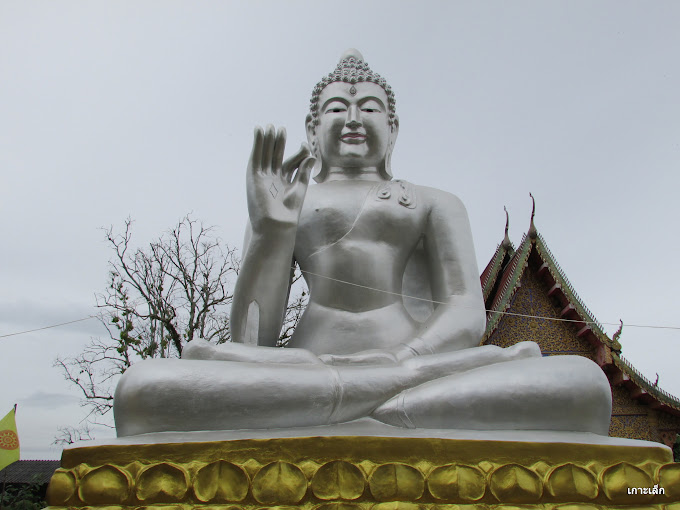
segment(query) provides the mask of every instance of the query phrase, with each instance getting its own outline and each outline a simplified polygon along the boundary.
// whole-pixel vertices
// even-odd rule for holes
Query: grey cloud
[[[63,393],[50,393],[42,391],[37,391],[19,401],[19,407],[23,406],[39,408],[48,408],[52,409],[73,404],[79,401],[78,397],[71,394]]]

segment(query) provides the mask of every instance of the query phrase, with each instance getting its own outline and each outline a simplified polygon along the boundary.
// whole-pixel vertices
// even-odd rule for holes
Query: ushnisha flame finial
[[[354,48],[349,48],[342,54],[340,58],[340,62],[352,58],[356,59],[358,61],[362,61],[365,59],[364,58],[360,51]]]
[[[321,79],[314,88],[310,102],[310,112],[315,126],[318,125],[318,104],[321,91],[329,84],[335,82],[344,82],[354,84],[361,82],[372,82],[377,84],[385,90],[388,100],[389,122],[391,127],[394,125],[396,114],[395,106],[396,104],[394,93],[383,77],[371,70],[367,63],[364,61],[363,56],[358,50],[351,48],[343,53],[338,64],[333,72]]]

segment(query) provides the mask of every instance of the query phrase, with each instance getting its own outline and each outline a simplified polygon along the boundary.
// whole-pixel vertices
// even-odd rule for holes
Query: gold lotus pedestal
[[[624,508],[680,510],[680,464],[673,464],[667,447],[584,444],[403,437],[334,436],[143,444],[120,444],[75,448],[64,451],[61,468],[54,474],[48,490],[49,510],[74,509],[134,509],[183,510],[193,508],[209,510],[287,508],[357,510],[559,509],[563,510]]]

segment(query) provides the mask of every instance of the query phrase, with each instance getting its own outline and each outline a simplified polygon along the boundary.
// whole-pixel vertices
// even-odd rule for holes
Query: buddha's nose
[[[346,126],[351,129],[356,129],[362,125],[360,115],[360,111],[358,106],[353,105],[349,107],[347,117]]]

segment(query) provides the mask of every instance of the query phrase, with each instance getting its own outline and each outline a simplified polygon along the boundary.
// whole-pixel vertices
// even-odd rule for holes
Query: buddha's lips
[[[341,136],[341,140],[346,141],[352,143],[358,143],[366,140],[366,135],[359,133],[348,133]]]

